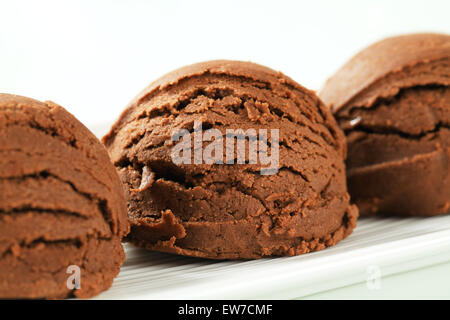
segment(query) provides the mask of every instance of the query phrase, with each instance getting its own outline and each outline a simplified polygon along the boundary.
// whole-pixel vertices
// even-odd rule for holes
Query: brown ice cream
[[[357,208],[350,205],[346,188],[344,160],[345,152],[344,136],[330,112],[314,94],[282,74],[254,63],[227,61],[211,61],[181,68],[155,81],[134,99],[103,140],[127,190],[128,213],[131,224],[131,232],[128,238],[133,244],[150,249],[192,256],[221,259],[258,258],[265,256],[295,255],[320,250],[333,245],[350,234],[356,225]],[[211,141],[196,145],[196,132],[205,132],[209,129],[219,130],[220,138],[216,141],[229,140],[229,129],[260,132],[267,129],[268,141],[259,140],[259,146],[267,149],[267,154],[274,154],[277,140],[271,130],[279,130],[279,161],[274,172],[264,172],[268,164],[251,162],[250,149],[246,149],[245,164],[237,164],[239,158],[237,144],[231,157],[227,158],[225,148],[211,154],[217,162],[207,163],[196,157],[196,151],[206,151]],[[173,152],[181,142],[172,140],[172,135],[184,128],[193,152],[185,158],[191,163],[174,161]],[[254,140],[248,137],[238,137],[248,145]],[[226,159],[231,159],[233,164],[227,164]]]
[[[126,206],[121,183],[104,147],[93,134],[64,109],[50,102],[42,102],[19,96],[0,93],[0,298],[61,298],[73,296],[88,297],[107,289],[111,284],[125,258],[120,239],[128,233],[129,227],[126,215]],[[70,266],[78,267],[81,289],[72,286],[78,284],[75,277],[77,270]]]
[[[450,36],[438,34],[417,34],[390,38],[376,43],[360,52],[348,62],[333,76],[327,82],[319,95],[331,108],[347,136],[349,153],[347,161],[347,169],[349,192],[363,214],[436,215],[450,212]]]

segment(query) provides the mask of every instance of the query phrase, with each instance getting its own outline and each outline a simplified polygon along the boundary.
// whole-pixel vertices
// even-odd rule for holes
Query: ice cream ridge
[[[346,154],[344,135],[330,112],[316,95],[282,74],[254,63],[222,60],[199,63],[176,70],[153,82],[131,102],[103,140],[125,186],[131,230],[127,240],[136,245],[148,249],[184,255],[216,259],[253,259],[268,256],[291,256],[319,250],[335,244],[349,235],[355,227],[358,211],[350,202],[346,187],[344,158]]]
[[[42,102],[16,95],[0,94],[0,298],[42,298],[91,297],[110,287],[125,257],[120,239],[130,231],[126,213],[126,204],[121,182],[104,146],[91,132],[63,108],[51,102]]]
[[[358,53],[328,80],[319,95],[331,108],[347,136],[348,146],[347,170],[349,191],[362,214],[410,215],[429,216],[450,213],[450,36],[442,34],[413,34],[389,38],[376,43]]]

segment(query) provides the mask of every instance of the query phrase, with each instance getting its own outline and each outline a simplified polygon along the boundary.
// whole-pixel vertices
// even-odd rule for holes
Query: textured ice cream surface
[[[136,245],[150,249],[186,255],[219,259],[259,258],[265,256],[295,255],[318,250],[333,245],[350,234],[356,225],[357,209],[349,204],[349,197],[346,189],[344,160],[345,152],[344,136],[329,111],[312,91],[306,89],[280,73],[254,63],[231,61],[211,61],[181,68],[154,82],[133,100],[103,140],[127,190],[128,212],[131,225],[129,240]],[[246,151],[244,163],[239,163],[238,152],[232,154],[232,164],[227,164],[226,143],[213,155],[217,162],[197,161],[196,154],[204,155],[210,141],[195,146],[196,134],[201,123],[203,134],[212,129],[219,133],[221,141],[228,139],[227,130],[253,130],[257,133],[267,131],[267,141],[259,139],[259,146],[266,147],[269,155],[274,151],[277,142],[279,155],[275,173],[261,174],[266,164],[250,162],[250,150]],[[172,154],[180,141],[173,141],[173,133],[185,129],[192,144],[192,153],[188,158],[190,163],[174,161]],[[273,139],[272,129],[278,131],[277,140]],[[244,142],[249,146],[251,138],[243,137]]]
[[[320,93],[320,97],[332,108],[339,123],[347,135],[348,153],[347,163],[349,192],[363,214],[432,215],[450,213],[450,36],[437,34],[416,34],[385,39],[363,50],[354,57],[329,79]]]
[[[120,239],[130,231],[126,213],[126,204],[120,180],[105,148],[92,133],[63,108],[51,102],[41,102],[16,95],[0,94],[0,292],[0,298],[61,298],[73,296],[89,297],[109,288],[125,257]]]

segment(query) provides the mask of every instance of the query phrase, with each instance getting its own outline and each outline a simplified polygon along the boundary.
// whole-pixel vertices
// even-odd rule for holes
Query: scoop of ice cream
[[[325,85],[320,94],[325,103],[330,105],[347,136],[349,153],[347,161],[349,192],[363,214],[434,215],[450,212],[450,36],[437,34],[416,34],[385,39],[361,51],[341,68]]]
[[[107,289],[111,284],[125,258],[120,239],[128,233],[129,227],[126,214],[126,204],[121,183],[104,147],[92,133],[61,107],[51,102],[44,103],[20,96],[0,94],[0,298],[62,298],[71,296],[88,297]]]
[[[336,243],[351,233],[356,224],[357,208],[350,205],[346,188],[344,160],[345,154],[344,136],[331,114],[316,95],[282,74],[254,63],[227,61],[212,61],[188,66],[172,72],[153,83],[134,99],[103,140],[127,189],[128,213],[131,224],[131,232],[128,238],[133,244],[150,249],[192,256],[221,259],[258,258],[265,256],[300,254],[323,249]]]

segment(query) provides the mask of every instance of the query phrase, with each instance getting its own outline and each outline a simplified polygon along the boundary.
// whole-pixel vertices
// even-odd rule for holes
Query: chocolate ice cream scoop
[[[0,94],[0,298],[61,298],[73,296],[89,297],[109,288],[125,258],[120,239],[130,230],[126,214],[126,204],[121,183],[104,147],[92,133],[63,108],[51,102],[41,102],[16,95]]]
[[[210,61],[181,68],[155,81],[133,100],[103,140],[127,189],[128,213],[131,224],[131,232],[128,238],[133,244],[150,249],[192,256],[221,259],[258,258],[265,256],[295,255],[320,250],[333,245],[350,234],[356,225],[357,209],[350,205],[346,188],[344,160],[345,152],[344,136],[331,114],[316,95],[282,74],[254,63],[229,61]]]
[[[414,34],[385,39],[370,46],[359,53],[348,62],[333,76],[327,82],[319,95],[331,108],[347,136],[349,153],[347,161],[347,169],[349,192],[363,214],[430,215],[450,213],[450,36],[441,34]]]

